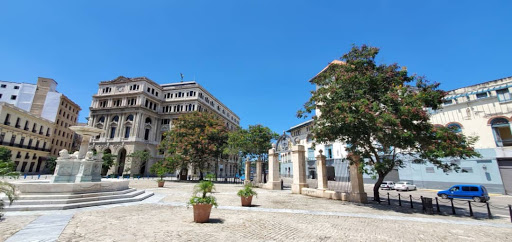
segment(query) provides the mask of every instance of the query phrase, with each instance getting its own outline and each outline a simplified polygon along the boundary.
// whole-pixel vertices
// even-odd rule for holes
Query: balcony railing
[[[41,147],[42,148],[37,148],[32,146],[16,144],[17,143],[5,142],[1,142],[0,145],[6,146],[17,147],[27,149],[34,150],[38,150],[48,152],[50,152],[50,149],[46,149]]]

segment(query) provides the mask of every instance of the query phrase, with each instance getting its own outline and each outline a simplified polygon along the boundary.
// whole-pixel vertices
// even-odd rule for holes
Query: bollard
[[[512,206],[510,205],[508,205],[509,209],[509,212],[511,221],[512,223]]]
[[[388,205],[390,205],[390,195],[388,191],[387,195]]]
[[[488,218],[491,219],[492,219],[492,215],[490,209],[489,204],[487,201],[486,203],[488,214]]]
[[[452,211],[452,214],[455,215],[456,213],[453,202],[453,198],[450,198]]]
[[[399,205],[400,206],[402,206],[401,201],[401,197],[400,193],[398,193]]]
[[[473,217],[473,212],[471,204],[471,201],[468,201],[469,209],[470,213],[470,217]]]
[[[436,199],[436,202],[437,212],[440,213],[440,208],[438,200],[438,197],[434,198]]]
[[[412,195],[410,195],[410,204],[411,208],[415,208],[413,206]]]
[[[424,211],[426,210],[425,207],[423,196],[420,196],[421,201],[422,205],[422,211],[426,212]]]

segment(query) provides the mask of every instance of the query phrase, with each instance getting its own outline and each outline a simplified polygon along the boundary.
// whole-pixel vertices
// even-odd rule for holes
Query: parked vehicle
[[[381,189],[385,189],[390,190],[394,189],[395,183],[392,181],[383,181],[381,185],[380,186]]]
[[[400,181],[402,182],[397,182],[394,187],[395,190],[400,191],[404,191],[417,190],[416,185],[414,185],[410,182],[406,182]]]
[[[485,202],[490,200],[487,190],[484,186],[480,185],[461,184],[459,185],[455,185],[450,188],[451,189],[440,191],[436,194],[444,199],[452,198],[467,199],[471,199],[477,202]]]

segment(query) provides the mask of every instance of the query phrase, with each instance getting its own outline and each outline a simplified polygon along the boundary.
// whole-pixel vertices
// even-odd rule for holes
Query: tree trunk
[[[379,192],[380,186],[384,180],[385,174],[380,174],[380,172],[378,178],[373,188],[374,196],[374,201],[380,201],[380,196]]]

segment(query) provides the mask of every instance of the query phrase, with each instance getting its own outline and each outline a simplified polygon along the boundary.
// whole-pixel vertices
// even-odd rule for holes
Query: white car
[[[395,190],[400,191],[404,191],[415,190],[417,189],[415,185],[414,185],[410,182],[397,182],[394,187]]]
[[[394,189],[394,187],[395,183],[392,181],[383,181],[381,185],[380,186],[381,189],[386,189],[390,190]]]

